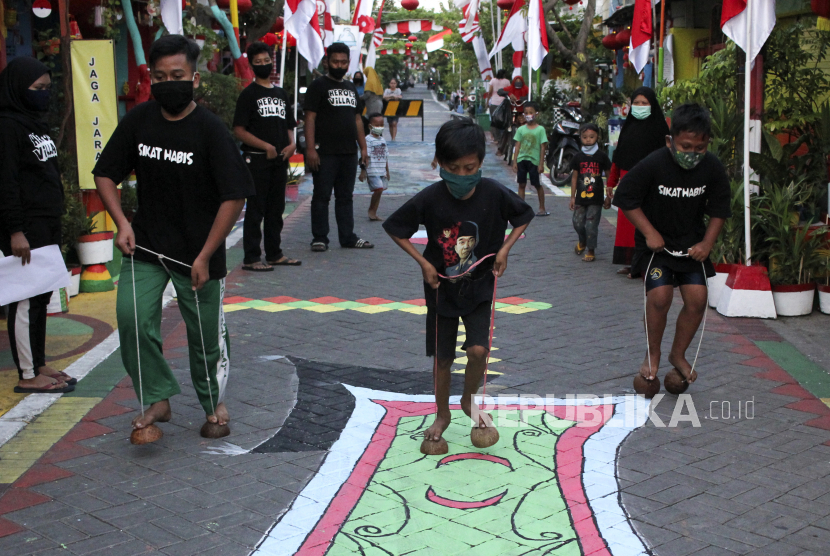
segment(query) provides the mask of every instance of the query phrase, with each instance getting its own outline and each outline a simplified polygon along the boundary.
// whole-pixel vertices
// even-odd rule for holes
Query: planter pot
[[[830,286],[824,285],[819,285],[817,286],[820,305],[820,311],[825,314],[830,314]]]
[[[67,288],[61,288],[53,292],[47,307],[47,315],[55,315],[68,312],[69,304],[69,296]]]
[[[298,188],[299,190],[299,183],[295,183],[291,184],[286,184],[286,200],[292,202],[297,202],[299,194]]]
[[[113,260],[113,240],[114,236],[113,232],[100,232],[78,237],[76,247],[81,264],[85,266],[108,263]]]
[[[716,277],[707,278],[708,288],[708,302],[710,307],[717,308],[719,300],[727,279],[731,270],[736,265],[732,264],[715,264]]]
[[[81,273],[82,269],[80,265],[74,266],[69,269],[70,280],[70,284],[68,288],[69,297],[73,297],[79,294],[80,289],[80,285]]]
[[[802,284],[800,285],[784,285],[772,286],[773,295],[776,311],[779,316],[799,316],[811,314],[812,310],[815,292],[815,284]]]

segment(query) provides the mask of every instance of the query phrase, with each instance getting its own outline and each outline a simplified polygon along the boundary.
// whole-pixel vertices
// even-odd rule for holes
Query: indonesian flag
[[[528,60],[530,67],[534,70],[538,70],[549,50],[548,37],[542,4],[542,0],[530,0],[528,15],[527,30],[527,40]]]
[[[325,48],[328,48],[334,41],[334,36],[333,19],[331,9],[332,2],[325,2],[324,22],[323,37],[323,43]]]
[[[374,67],[376,63],[377,49],[383,42],[383,30],[381,26],[381,20],[384,2],[380,3],[377,19],[374,27],[372,41],[369,47],[365,64],[365,67]]]
[[[301,55],[308,61],[309,69],[316,69],[325,53],[321,31],[319,26],[317,4],[315,0],[285,0],[284,11],[285,29],[297,40],[297,48]]]
[[[433,31],[441,31],[445,28],[436,24],[429,20],[409,20],[407,21],[394,22],[386,25],[384,29],[386,34],[394,35],[399,33],[408,35],[420,32]]]
[[[522,43],[522,49],[518,50],[515,50],[512,56],[512,63],[514,67],[513,72],[511,76],[511,80],[518,76],[522,76],[522,67],[524,55],[524,46]]]
[[[469,31],[467,29],[467,23],[470,6],[469,0],[461,5],[463,18],[459,23],[459,29],[462,39],[466,43],[470,43],[480,32],[480,27],[479,14],[475,13],[473,24]]]
[[[466,8],[464,12],[465,21],[463,29],[460,26],[459,30],[466,34],[473,33],[474,29],[473,28],[476,23],[478,23],[478,15],[480,0],[468,0]],[[470,14],[474,14],[474,17],[469,17]]]
[[[630,48],[629,59],[634,68],[636,73],[639,74],[648,62],[650,53],[650,45],[653,34],[652,7],[652,0],[635,0],[634,14],[631,30]]]
[[[526,22],[520,9],[524,6],[524,0],[516,0],[513,5],[498,41],[487,57],[492,58],[498,52],[505,48],[508,44],[512,45],[515,52],[524,52],[524,34],[526,30]]]
[[[447,29],[428,38],[426,42],[426,52],[433,52],[444,47],[444,38],[452,33],[451,29]]]
[[[723,4],[721,25],[723,32],[743,50],[747,53],[747,2],[752,1],[751,28],[751,44],[748,58],[753,61],[757,57],[772,31],[776,23],[775,6],[775,0],[724,0]]]
[[[182,7],[182,2],[179,0],[161,0],[160,7],[162,22],[170,34],[183,34]]]
[[[482,79],[491,78],[493,77],[493,73],[491,67],[484,39],[479,33],[472,41],[473,46],[478,62],[480,70],[480,75]]]

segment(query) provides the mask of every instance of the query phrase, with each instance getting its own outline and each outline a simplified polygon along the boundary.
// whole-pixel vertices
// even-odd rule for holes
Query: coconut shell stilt
[[[634,379],[633,384],[636,394],[643,395],[648,399],[652,399],[660,390],[660,382],[657,378],[650,380],[648,380],[638,373]]]
[[[667,391],[674,395],[679,395],[685,392],[688,388],[690,383],[683,376],[677,368],[672,368],[666,375],[664,378],[664,385]],[[696,373],[693,369],[692,373]]]
[[[499,433],[495,427],[472,427],[470,436],[472,444],[477,448],[487,448],[496,444],[499,440]]]
[[[135,445],[141,445],[155,442],[163,437],[163,433],[160,428],[152,424],[150,424],[142,428],[133,430],[130,437],[130,442]]]
[[[422,442],[420,448],[420,453],[427,455],[442,455],[448,453],[448,445],[446,440],[443,437],[436,441],[430,440],[425,438]]]
[[[230,429],[227,424],[223,425],[207,421],[201,428],[200,435],[205,438],[214,439],[226,437],[230,434]]]

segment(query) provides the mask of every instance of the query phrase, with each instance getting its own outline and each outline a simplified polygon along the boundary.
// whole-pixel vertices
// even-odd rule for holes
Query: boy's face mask
[[[440,170],[440,176],[447,186],[452,196],[457,199],[461,199],[467,195],[477,186],[480,181],[482,176],[482,172],[481,168],[474,174],[464,176],[452,173],[446,170],[442,167]]]
[[[383,126],[377,127],[369,125],[370,130],[371,134],[372,134],[376,136],[382,136],[384,128]]]
[[[676,146],[673,138],[671,141],[672,151],[676,161],[680,167],[686,170],[694,169],[703,159],[707,151],[701,152],[689,152],[679,151]]]
[[[535,117],[535,115],[529,114],[525,114],[524,116],[525,120],[527,123],[531,123],[534,121]]]

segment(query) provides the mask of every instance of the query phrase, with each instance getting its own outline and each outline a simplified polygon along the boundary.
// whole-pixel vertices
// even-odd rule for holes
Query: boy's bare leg
[[[523,200],[525,200],[526,184],[527,183],[519,183],[518,186],[518,193],[519,197]]]
[[[667,314],[672,303],[673,291],[673,286],[660,286],[647,293],[647,326],[649,350],[652,362],[649,366],[649,353],[647,353],[639,373],[649,381],[657,377],[661,355],[661,344],[667,321]]]
[[[485,369],[488,349],[482,346],[472,346],[466,350],[468,362],[465,371],[465,380],[464,391],[461,400],[461,408],[467,416],[472,418],[472,406],[474,402],[473,398],[478,391],[481,384]],[[476,414],[480,415],[478,426],[483,428],[492,423],[491,419],[480,413],[476,406]]]
[[[451,378],[450,370],[454,359],[439,359],[436,381],[436,390],[435,394],[437,410],[435,419],[432,425],[425,431],[424,435],[426,440],[438,441],[451,422],[451,414],[449,408],[449,398]]]
[[[677,320],[674,341],[668,359],[671,365],[679,370],[689,383],[694,382],[697,377],[697,373],[692,373],[692,366],[686,359],[685,354],[699,327],[706,309],[707,299],[707,287],[702,285],[682,285],[680,289],[684,304]]]
[[[377,216],[377,210],[379,207],[379,203],[383,192],[382,188],[377,190],[373,191],[369,209],[368,210],[368,216],[370,220],[375,221],[381,221],[382,219]]]
[[[545,203],[545,193],[544,186],[540,184],[537,188],[537,193],[539,205],[539,213],[543,214],[546,212]]]

